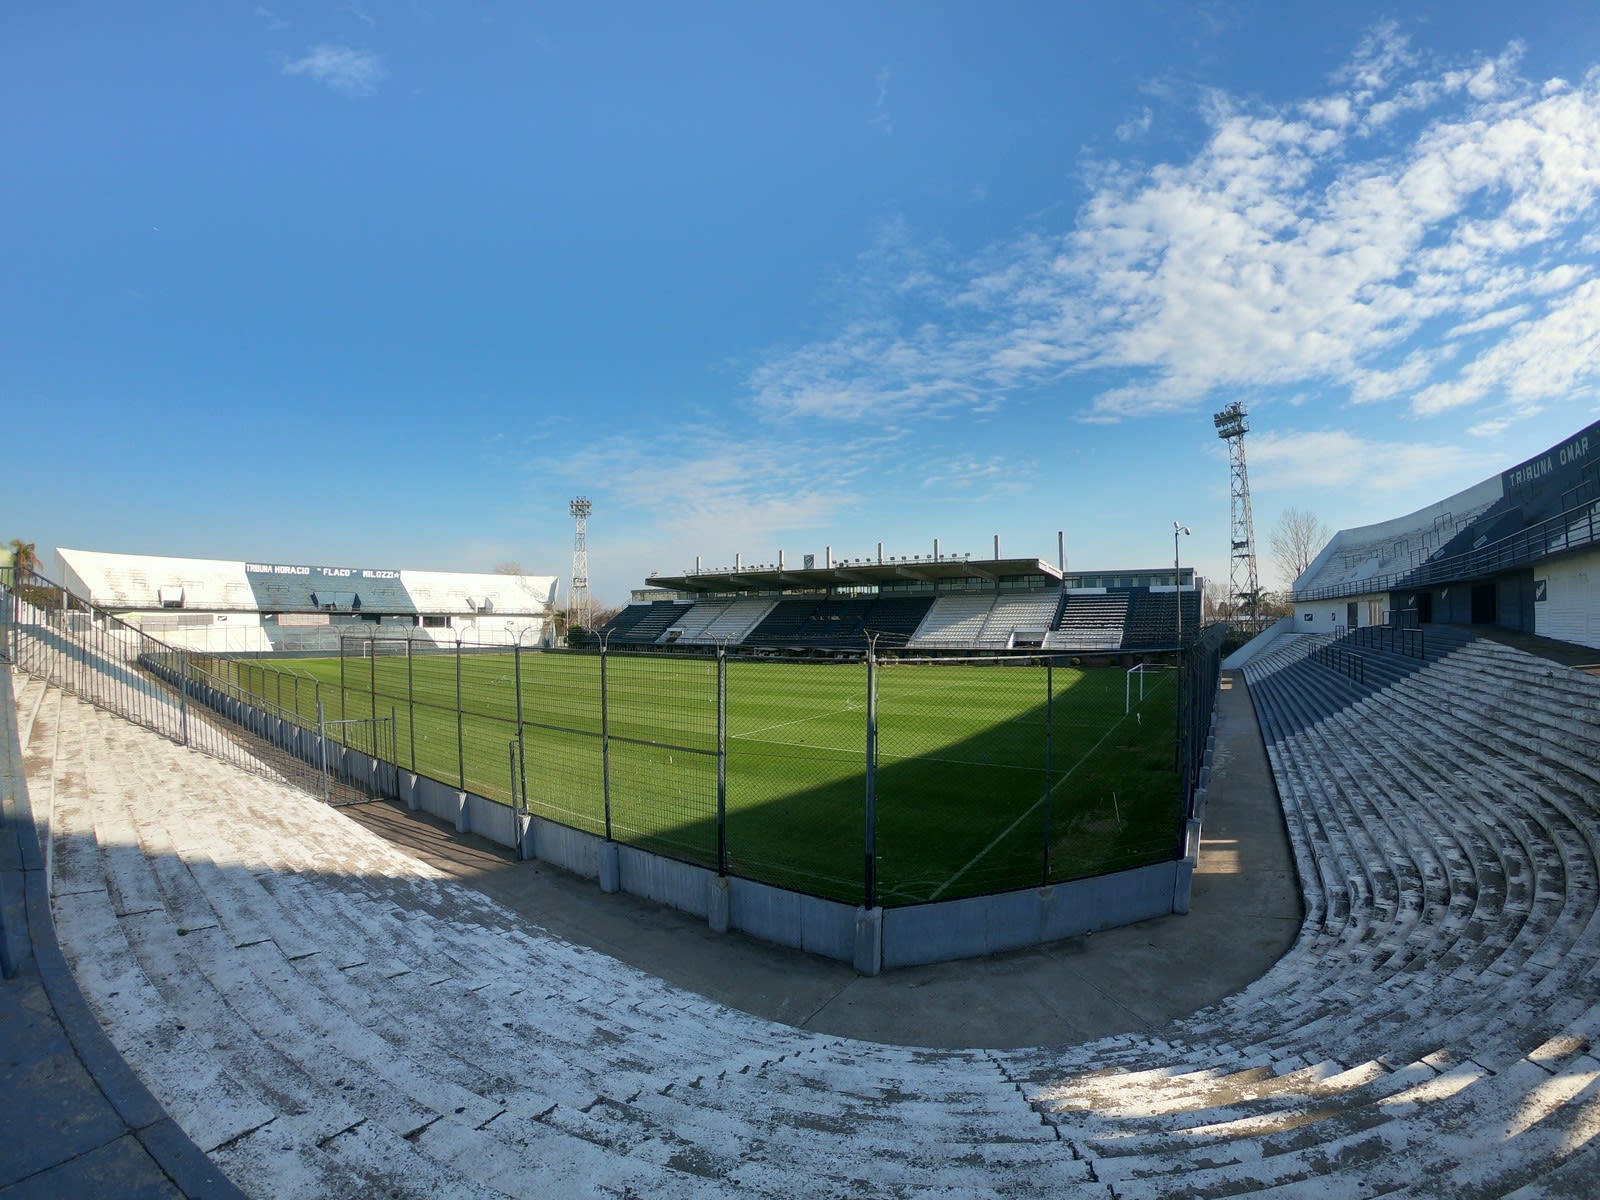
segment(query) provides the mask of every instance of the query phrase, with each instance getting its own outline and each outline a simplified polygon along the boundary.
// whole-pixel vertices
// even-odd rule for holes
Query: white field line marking
[[[1089,759],[1126,718],[1126,715],[1111,726],[1096,744],[1083,756],[1041,797],[943,884],[929,897],[930,901],[937,900],[941,894],[956,882],[970,869],[1007,837],[1029,816],[1038,808]]]
[[[834,717],[846,712],[855,711],[847,701],[846,707],[842,709],[817,713],[787,721],[777,722],[738,734],[729,734],[729,740],[755,740],[757,736],[768,731],[817,720]],[[772,744],[790,744],[778,742]]]

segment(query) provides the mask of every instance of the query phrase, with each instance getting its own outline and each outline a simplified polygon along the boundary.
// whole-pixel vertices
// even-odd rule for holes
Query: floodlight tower
[[[1228,601],[1230,613],[1237,614],[1241,605],[1248,607],[1252,632],[1259,628],[1259,603],[1260,597],[1244,440],[1244,435],[1248,432],[1247,411],[1243,404],[1237,401],[1213,416],[1218,436],[1228,444],[1231,476],[1231,548]],[[1245,586],[1240,588],[1241,568],[1245,578]]]
[[[588,586],[588,557],[586,539],[586,520],[592,513],[592,502],[586,497],[581,496],[571,501],[569,511],[575,520],[575,535],[571,584],[569,590],[567,617],[569,629],[576,627],[589,628],[592,604]]]

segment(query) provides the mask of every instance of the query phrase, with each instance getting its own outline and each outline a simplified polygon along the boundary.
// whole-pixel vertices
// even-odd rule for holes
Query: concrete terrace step
[[[1308,899],[1308,920],[1290,952],[1253,985],[1154,1034],[1011,1052],[913,1050],[809,1034],[735,1014],[529,927],[312,800],[38,692],[34,755],[57,792],[53,840],[63,941],[126,1054],[222,1165],[249,1188],[287,1195],[394,1194],[786,1195],[794,1192],[957,1195],[1371,1194],[1425,1183],[1436,1194],[1571,1194],[1597,1126],[1600,900],[1594,792],[1518,718],[1499,719],[1456,673],[1478,649],[1466,639],[1364,691],[1308,659],[1308,639],[1292,639],[1247,667]],[[1541,675],[1497,650],[1483,652],[1511,688],[1541,689]],[[1443,688],[1479,720],[1444,712],[1416,731]],[[1523,713],[1558,712],[1556,701],[1520,705]]]

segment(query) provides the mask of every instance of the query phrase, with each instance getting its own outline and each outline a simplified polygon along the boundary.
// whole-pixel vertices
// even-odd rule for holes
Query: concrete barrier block
[[[855,953],[855,907],[844,903],[811,896],[802,896],[800,904],[801,933],[800,947],[807,952],[846,962],[852,961]]]
[[[598,879],[600,848],[604,843],[600,837],[543,818],[533,817],[533,842],[538,859],[585,878]]]
[[[801,928],[800,895],[753,881],[735,878],[731,882],[730,921],[733,927],[752,936],[781,945],[797,945],[793,931]],[[852,958],[854,953],[852,933]]]
[[[709,869],[671,859],[632,847],[618,845],[619,890],[701,917],[707,917],[707,881],[715,876]]]
[[[728,932],[731,906],[731,897],[730,882],[728,876],[713,876],[708,880],[706,905],[708,925],[713,932],[721,934]]]
[[[471,832],[502,846],[513,847],[518,843],[513,811],[509,806],[469,792],[466,801],[466,823]]]
[[[1185,915],[1190,912],[1194,863],[1188,859],[1176,864],[1171,911],[1175,914]]]
[[[867,977],[876,977],[883,968],[883,939],[884,911],[880,906],[872,909],[858,908],[855,912],[855,942],[853,964],[857,973]]]
[[[602,842],[599,855],[598,872],[600,890],[607,894],[613,894],[620,890],[621,876],[619,846],[615,841]]]

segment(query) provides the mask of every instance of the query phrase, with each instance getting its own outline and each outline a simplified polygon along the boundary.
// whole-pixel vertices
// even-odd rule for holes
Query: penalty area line
[[[1127,719],[1126,715],[1112,725],[1092,747],[1046,792],[970,860],[933,892],[928,900],[935,901],[1007,837],[1035,811],[1091,757],[1111,734]]]

